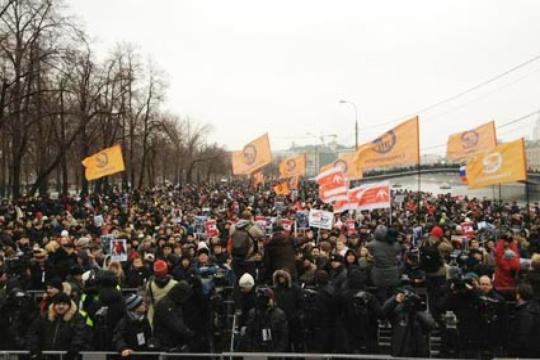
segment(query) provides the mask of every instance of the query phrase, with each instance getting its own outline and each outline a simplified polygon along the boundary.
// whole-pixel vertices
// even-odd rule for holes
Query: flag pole
[[[526,198],[526,202],[529,224],[531,223],[531,219],[530,204],[530,195],[529,182],[527,179],[525,182]]]
[[[420,207],[421,203],[421,167],[420,169],[421,164],[420,147],[419,126],[419,120],[417,116],[417,166],[418,188],[418,202],[417,206],[418,216],[418,225],[420,225],[421,221]]]

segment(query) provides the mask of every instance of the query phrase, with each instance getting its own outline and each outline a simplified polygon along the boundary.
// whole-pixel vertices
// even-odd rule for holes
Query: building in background
[[[539,141],[540,139],[540,114],[539,114],[535,123],[535,125],[533,129],[533,135],[532,140],[535,141]]]
[[[526,152],[528,168],[529,170],[538,171],[540,170],[540,139],[536,140],[526,141]],[[535,126],[535,133],[537,129]]]

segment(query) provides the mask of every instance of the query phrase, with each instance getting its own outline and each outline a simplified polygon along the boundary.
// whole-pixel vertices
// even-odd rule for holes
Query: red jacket
[[[516,283],[516,276],[520,269],[520,259],[518,247],[515,241],[510,242],[507,248],[514,252],[516,256],[511,259],[504,259],[505,245],[506,241],[501,239],[497,241],[495,249],[496,270],[495,273],[494,288],[504,290],[515,287]]]

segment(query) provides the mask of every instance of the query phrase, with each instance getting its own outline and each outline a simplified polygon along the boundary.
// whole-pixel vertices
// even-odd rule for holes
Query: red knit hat
[[[154,274],[157,277],[163,277],[167,275],[168,273],[168,263],[162,260],[158,260],[156,261],[155,261],[153,266]]]
[[[431,236],[435,238],[440,238],[442,237],[444,232],[443,232],[442,228],[438,226],[434,226],[431,231]]]

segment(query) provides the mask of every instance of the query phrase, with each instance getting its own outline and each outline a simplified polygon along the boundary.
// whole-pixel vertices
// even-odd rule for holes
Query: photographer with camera
[[[289,332],[286,314],[276,305],[274,293],[271,288],[256,288],[257,303],[256,307],[250,310],[245,337],[241,350],[252,352],[287,352],[289,349]]]
[[[301,291],[295,284],[293,284],[291,276],[287,270],[283,269],[284,270],[276,270],[273,275],[273,289],[276,300],[276,305],[285,312],[289,326],[289,331],[291,344],[298,344],[301,330],[298,326],[298,311],[300,303]]]
[[[387,300],[383,306],[382,311],[383,315],[388,318],[392,325],[391,356],[408,357],[429,357],[429,332],[437,326],[430,314],[424,311],[425,305],[420,297],[408,286],[398,290],[398,293]]]
[[[366,284],[368,280],[368,275],[366,271],[356,268],[349,271],[347,283],[342,295],[340,303],[343,305],[341,314],[343,323],[346,333],[346,342],[347,340],[346,352],[372,354],[377,352],[377,342],[378,320],[382,315],[380,303],[375,296],[366,290]]]
[[[459,356],[464,358],[473,357],[490,356],[501,353],[501,348],[505,345],[504,336],[506,329],[506,317],[504,299],[493,290],[491,279],[487,276],[479,277],[473,273],[467,273],[463,277],[450,280],[447,293],[441,298],[441,309],[455,312],[457,320],[457,327],[459,342]]]
[[[21,289],[17,288],[9,288],[0,305],[0,322],[2,325],[2,330],[0,333],[0,349],[11,350],[24,350],[26,347],[26,333],[28,328],[39,314],[39,312],[32,298],[25,292]]]

